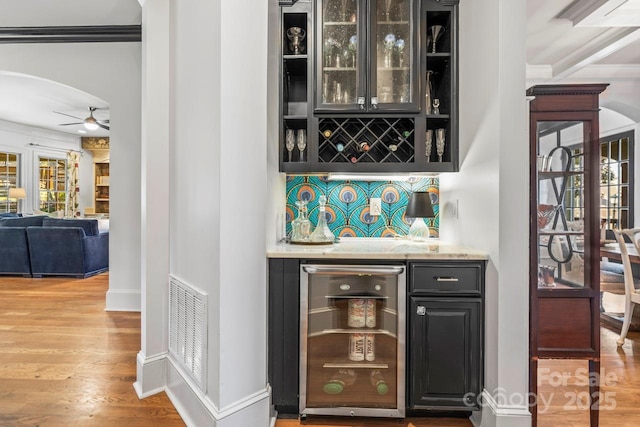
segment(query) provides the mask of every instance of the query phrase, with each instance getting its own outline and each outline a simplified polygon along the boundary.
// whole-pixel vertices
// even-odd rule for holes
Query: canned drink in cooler
[[[349,360],[354,361],[361,361],[365,360],[365,334],[359,333],[350,334],[349,341]]]
[[[366,299],[365,310],[365,322],[367,328],[376,328],[376,299]]]
[[[374,361],[375,359],[375,334],[368,333],[366,334],[365,335],[365,359],[368,361]]]
[[[348,326],[358,328],[365,327],[365,310],[366,306],[365,299],[359,298],[349,299],[348,308]]]

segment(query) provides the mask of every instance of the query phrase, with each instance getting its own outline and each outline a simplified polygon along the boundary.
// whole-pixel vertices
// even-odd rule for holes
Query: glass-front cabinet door
[[[394,110],[411,111],[418,111],[419,107],[417,103],[415,91],[416,87],[416,45],[414,36],[414,12],[412,0],[376,0],[371,2],[370,23],[370,38],[371,43],[369,47],[370,63],[370,96],[368,100],[370,109],[386,111]]]
[[[585,209],[596,195],[586,184],[586,180],[595,172],[585,167],[585,141],[589,141],[591,130],[588,122],[566,120],[568,121],[537,121],[537,195],[538,261],[538,287],[548,289],[571,289],[589,286],[589,280],[585,280],[585,274],[589,274],[590,264],[584,260],[596,254],[589,254],[589,244],[585,245],[585,220],[587,215],[597,215],[597,212],[589,212]]]
[[[316,65],[316,112],[350,111],[365,112],[388,111],[418,111],[416,78],[417,74],[416,17],[414,0],[322,0],[318,2],[317,15],[318,25]]]

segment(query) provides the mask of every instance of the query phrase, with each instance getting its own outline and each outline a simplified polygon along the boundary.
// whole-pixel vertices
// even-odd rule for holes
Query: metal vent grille
[[[206,392],[207,329],[207,295],[187,285],[172,277],[170,281],[169,304],[169,351],[201,389]]]

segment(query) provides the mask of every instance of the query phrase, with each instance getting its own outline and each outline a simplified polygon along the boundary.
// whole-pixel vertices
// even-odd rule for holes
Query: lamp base
[[[415,218],[415,219],[409,230],[409,238],[413,241],[426,241],[430,238],[430,234],[429,229],[422,218]]]

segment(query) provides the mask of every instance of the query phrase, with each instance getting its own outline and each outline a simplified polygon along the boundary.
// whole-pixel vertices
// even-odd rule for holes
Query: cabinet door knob
[[[378,98],[376,97],[372,97],[371,100],[371,104],[373,109],[377,109],[378,107]]]
[[[416,313],[417,315],[424,316],[426,313],[426,308],[423,306],[417,306]]]
[[[365,108],[365,97],[358,97],[357,102],[359,106],[359,109],[364,110]]]

